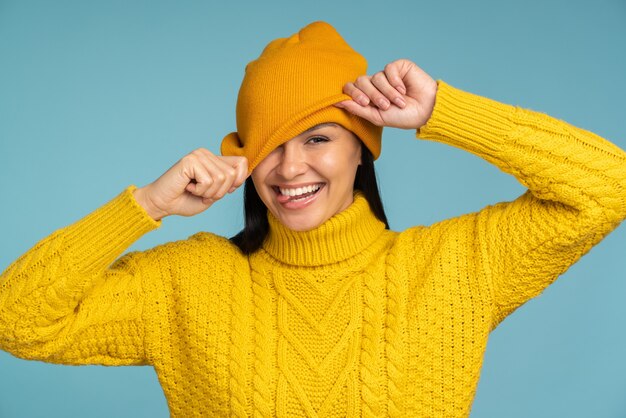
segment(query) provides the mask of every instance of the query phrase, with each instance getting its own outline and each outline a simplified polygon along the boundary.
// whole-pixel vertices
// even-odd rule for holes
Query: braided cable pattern
[[[230,367],[231,416],[248,417],[251,405],[249,395],[250,383],[249,368],[252,357],[250,351],[252,338],[251,333],[251,289],[250,276],[235,276],[230,300],[231,316]]]
[[[392,250],[388,255],[386,260],[387,272],[386,278],[387,286],[387,312],[385,334],[385,350],[387,361],[387,380],[389,398],[388,411],[388,417],[397,417],[404,416],[405,411],[406,365],[406,355],[408,351],[406,334],[407,296],[407,284],[406,277],[396,266],[403,264],[397,258]]]
[[[387,388],[385,383],[384,350],[384,330],[385,326],[384,321],[386,304],[384,283],[377,279],[381,275],[369,271],[364,273],[362,282],[363,290],[363,321],[360,369],[362,385],[362,417],[380,417],[385,415],[386,411],[385,399],[387,395]]]
[[[254,306],[254,326],[255,330],[254,341],[254,370],[253,385],[254,389],[253,400],[255,417],[269,417],[275,415],[275,393],[272,389],[276,384],[276,346],[277,342],[275,318],[276,318],[276,296],[271,284],[273,280],[271,271],[265,268],[261,268],[264,264],[252,264],[257,267],[252,269],[252,283]]]

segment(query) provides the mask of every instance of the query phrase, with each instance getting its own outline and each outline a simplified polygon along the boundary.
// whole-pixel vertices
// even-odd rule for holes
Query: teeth
[[[279,188],[281,194],[286,195],[291,197],[313,192],[318,190],[321,186],[322,185],[318,184],[316,185],[312,185],[304,187],[294,188]]]

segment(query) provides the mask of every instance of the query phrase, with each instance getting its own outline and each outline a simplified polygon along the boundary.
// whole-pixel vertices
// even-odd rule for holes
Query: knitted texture
[[[479,212],[399,232],[388,231],[373,215],[365,199],[358,192],[352,205],[313,231],[291,232],[270,215],[270,233],[262,249],[247,257],[226,239],[206,232],[147,251],[127,254],[109,266],[134,240],[157,226],[136,203],[130,189],[82,220],[47,237],[9,267],[0,280],[0,347],[20,357],[64,364],[154,365],[173,417],[209,416],[468,417],[489,333],[514,309],[536,296],[626,217],[626,153],[598,136],[542,114],[502,104],[455,89],[440,81],[434,113],[418,135],[469,150],[517,177],[529,190],[513,201],[486,207]]]
[[[380,155],[382,128],[333,105],[352,98],[342,93],[343,86],[367,72],[367,61],[350,46],[330,24],[323,22],[313,22],[288,38],[279,38],[269,43],[258,59],[248,63],[239,93],[236,110],[237,122],[237,132],[230,133],[222,141],[221,151],[223,155],[245,156],[249,163],[249,172],[276,147],[318,124],[328,122],[335,122],[356,134],[364,143],[376,158]]]

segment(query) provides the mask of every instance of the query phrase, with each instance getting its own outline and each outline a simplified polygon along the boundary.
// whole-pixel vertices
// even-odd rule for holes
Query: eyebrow
[[[308,132],[319,129],[325,127],[330,126],[334,127],[338,127],[339,125],[335,123],[331,122],[326,122],[328,123],[322,123],[314,126],[302,132],[302,134],[308,133]]]

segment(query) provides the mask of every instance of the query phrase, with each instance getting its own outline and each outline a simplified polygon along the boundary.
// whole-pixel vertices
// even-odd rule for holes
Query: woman
[[[0,296],[0,347],[20,357],[67,364],[154,365],[174,416],[468,416],[489,332],[508,314],[541,291],[626,218],[626,153],[598,136],[543,115],[479,97],[434,80],[409,60],[394,61],[369,78],[365,62],[327,23],[315,22],[291,37],[271,41],[258,59],[248,64],[237,104],[237,132],[224,137],[221,157],[202,149],[190,153],[149,186],[129,189],[87,217],[43,240],[4,272]],[[416,129],[419,137],[458,146],[482,157],[515,176],[530,189],[519,198],[427,227],[417,226],[399,233],[388,230],[373,171],[373,161],[380,153],[381,126]],[[246,228],[230,241],[206,232],[144,252],[128,254],[109,266],[137,238],[158,226],[163,216],[197,214],[245,183]]]

